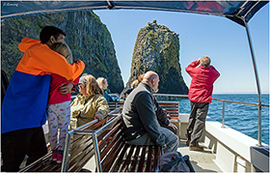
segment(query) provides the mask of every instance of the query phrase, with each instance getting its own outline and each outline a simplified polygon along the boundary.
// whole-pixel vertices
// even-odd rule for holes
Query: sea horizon
[[[240,104],[232,103],[225,103],[225,125],[238,131],[257,140],[258,140],[258,107],[256,106]],[[240,102],[251,103],[257,103],[258,99],[257,94],[213,94],[212,98],[220,99],[224,100]],[[263,143],[269,144],[269,107],[262,107],[261,112],[261,139]],[[222,123],[222,102],[220,101],[213,100],[209,106],[208,115],[212,119],[221,123]],[[190,101],[187,99],[182,99],[178,102],[180,102],[180,113],[190,113]],[[264,105],[269,105],[269,94],[261,94],[261,103]]]

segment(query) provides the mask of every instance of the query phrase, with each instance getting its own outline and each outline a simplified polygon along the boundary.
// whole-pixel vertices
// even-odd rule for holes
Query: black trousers
[[[25,155],[28,155],[28,157],[26,165],[28,165],[46,154],[47,152],[46,142],[44,137],[44,133],[42,127],[37,127],[39,128],[34,128],[18,130],[2,134],[1,137],[1,150],[2,154],[3,166],[1,167],[1,171],[11,172],[15,172],[19,171],[19,167],[25,157]]]
[[[196,146],[198,145],[198,141],[201,136],[205,125],[205,121],[207,114],[209,106],[209,103],[201,103],[191,102],[191,111],[189,119],[189,124],[187,128],[187,139],[190,140],[190,146]]]

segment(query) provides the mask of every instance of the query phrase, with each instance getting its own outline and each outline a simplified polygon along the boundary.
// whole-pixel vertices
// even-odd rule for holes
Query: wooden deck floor
[[[185,155],[189,155],[191,163],[193,166],[196,172],[222,172],[217,166],[214,162],[215,156],[210,150],[205,148],[206,149],[202,152],[196,151],[190,151],[188,146],[185,145],[185,141],[181,139],[180,144],[178,150],[183,156]],[[85,168],[92,171],[93,172],[95,172],[95,164],[94,166],[95,161],[93,157],[87,164],[84,168]]]
[[[184,140],[181,140],[180,143],[178,150],[183,156],[185,155],[189,155],[191,163],[193,166],[196,172],[222,172],[218,166],[214,163],[215,156],[211,151],[211,150],[204,148],[204,151],[190,151],[188,145],[187,147]]]

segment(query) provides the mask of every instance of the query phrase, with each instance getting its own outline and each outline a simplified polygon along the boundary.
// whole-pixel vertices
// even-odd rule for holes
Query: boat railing
[[[231,103],[244,105],[257,106],[258,108],[258,120],[259,118],[258,125],[258,144],[256,145],[261,146],[261,130],[260,132],[261,126],[260,120],[261,118],[261,109],[262,107],[266,107],[269,108],[269,105],[267,105],[259,103],[249,103],[245,102],[233,101],[221,99],[212,98],[212,100],[218,101],[222,102],[222,126],[220,127],[224,128],[225,126],[225,103]],[[188,95],[172,94],[154,94],[155,97],[169,97],[167,98],[173,97],[184,98],[188,98]]]

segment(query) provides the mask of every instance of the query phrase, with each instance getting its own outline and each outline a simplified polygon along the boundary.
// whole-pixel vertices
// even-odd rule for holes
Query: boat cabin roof
[[[227,17],[237,23],[243,26],[251,19],[258,10],[268,3],[268,1],[204,1],[117,1],[102,0],[98,1],[1,1],[1,20],[12,17],[16,17],[30,15],[71,11],[91,10],[102,9],[141,9],[156,10],[167,11],[182,12],[202,14],[207,14]]]

